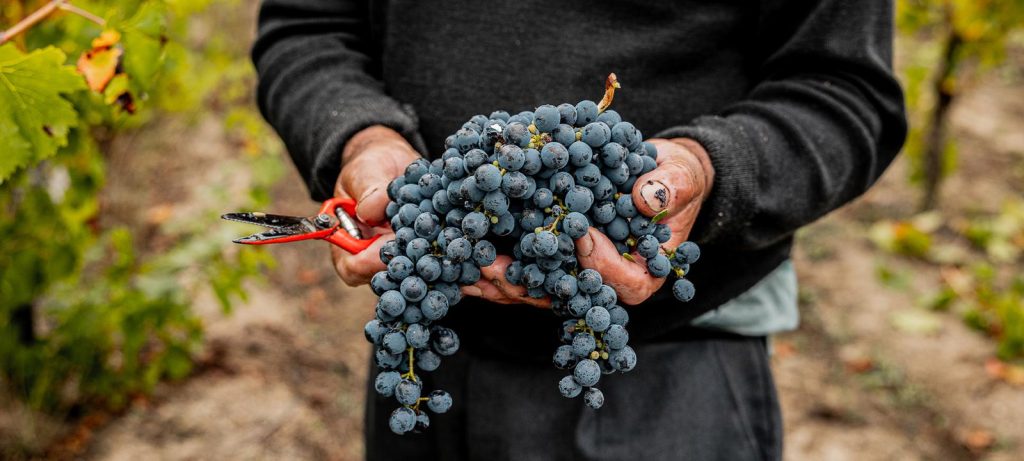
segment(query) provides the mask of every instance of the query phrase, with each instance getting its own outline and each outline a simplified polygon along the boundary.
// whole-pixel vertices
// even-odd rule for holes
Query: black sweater
[[[327,198],[339,173],[340,154],[347,139],[361,128],[381,123],[402,133],[425,157],[440,155],[444,139],[474,114],[500,109],[515,113],[535,106],[601,98],[604,77],[614,70],[623,84],[612,107],[651,137],[691,137],[707,148],[716,172],[715,182],[690,238],[702,245],[703,255],[691,272],[698,296],[688,304],[678,304],[665,289],[631,311],[631,337],[641,340],[672,334],[694,318],[747,290],[789,256],[794,231],[862,194],[881,175],[900,148],[907,132],[901,91],[892,71],[892,5],[884,0],[712,1],[595,0],[544,2],[413,1],[264,0],[253,56],[260,76],[258,95],[261,110],[282,138],[315,199]],[[486,306],[466,300],[448,316],[469,345],[498,344],[502,350],[545,355],[554,350],[537,337],[554,339],[555,321],[550,313],[520,306]]]

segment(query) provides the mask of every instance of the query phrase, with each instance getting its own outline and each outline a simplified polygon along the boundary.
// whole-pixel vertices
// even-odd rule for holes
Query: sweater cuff
[[[390,128],[401,134],[421,155],[426,153],[425,145],[418,131],[418,119],[410,105],[398,103],[386,98],[365,98],[345,102],[337,105],[324,118],[313,137],[319,146],[314,146],[316,154],[311,171],[307,172],[306,177],[312,199],[322,201],[333,196],[335,185],[341,169],[341,155],[346,142],[356,133],[371,126],[380,125]]]
[[[755,208],[758,168],[758,157],[750,136],[740,124],[730,123],[727,119],[716,116],[705,116],[696,119],[688,125],[670,128],[655,134],[660,138],[690,138],[701,144],[707,151],[715,171],[714,183],[709,196],[703,204],[699,215],[691,232],[690,239],[702,244],[714,244],[727,243],[743,233],[750,227]]]

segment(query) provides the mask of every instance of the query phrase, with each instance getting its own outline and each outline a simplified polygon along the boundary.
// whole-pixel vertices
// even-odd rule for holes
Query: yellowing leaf
[[[77,69],[85,78],[90,89],[97,92],[102,92],[110,81],[115,75],[122,52],[119,48],[107,48],[105,49],[93,49],[82,54],[77,62]]]
[[[51,46],[25,54],[10,44],[0,46],[0,184],[17,170],[36,163],[55,154],[58,148],[66,145],[68,132],[79,120],[73,105],[62,96],[85,88],[81,77],[69,66],[64,65],[66,58],[63,52]]]
[[[108,29],[102,32],[100,36],[96,38],[92,41],[92,49],[102,49],[111,47],[115,45],[119,42],[121,37],[120,33],[115,30]]]

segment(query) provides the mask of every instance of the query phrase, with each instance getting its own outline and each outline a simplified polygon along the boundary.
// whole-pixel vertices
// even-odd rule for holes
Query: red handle
[[[376,235],[367,239],[358,239],[349,234],[341,225],[335,228],[334,232],[322,238],[352,254],[360,253],[374,243],[381,235]],[[335,197],[324,201],[319,213],[334,216],[336,208],[342,208],[350,217],[356,217],[356,201],[350,198],[345,198]]]

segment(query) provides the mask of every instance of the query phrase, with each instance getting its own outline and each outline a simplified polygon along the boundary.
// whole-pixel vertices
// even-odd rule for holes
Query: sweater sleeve
[[[757,80],[745,98],[723,109],[719,114],[699,117],[686,125],[670,128],[657,135],[661,137],[687,137],[699,141],[707,150],[716,172],[715,183],[694,228],[692,238],[704,244],[725,244],[738,249],[763,248],[793,234],[798,229],[862,194],[877,180],[901,148],[907,131],[901,90],[892,72],[893,9],[890,0],[824,0],[820,1],[763,2],[752,69]]]
[[[380,61],[372,34],[371,13],[365,1],[337,0],[263,0],[259,15],[257,35],[251,54],[259,76],[257,98],[261,112],[283,140],[295,164],[305,180],[314,199],[323,200],[332,195],[334,184],[340,171],[340,156],[345,142],[359,130],[374,125],[384,125],[402,134],[415,147],[423,153],[423,143],[418,133],[418,121],[412,108],[389,97],[375,69]]]

